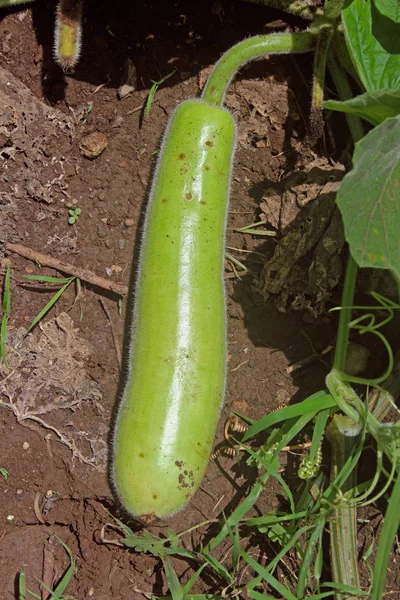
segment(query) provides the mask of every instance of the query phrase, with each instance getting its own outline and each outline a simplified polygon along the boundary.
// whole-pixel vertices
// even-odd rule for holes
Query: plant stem
[[[358,569],[357,528],[357,511],[355,502],[345,502],[351,498],[357,483],[357,474],[354,468],[340,489],[342,495],[347,494],[339,503],[338,508],[334,510],[330,520],[330,552],[333,581],[357,588],[360,586]],[[358,443],[361,431],[361,427],[346,416],[335,414],[326,430],[327,436],[331,444],[332,451],[331,458],[331,481],[334,481],[347,462],[348,458]],[[335,595],[338,600],[344,600],[345,596],[339,593]]]
[[[328,67],[341,101],[344,101],[354,97],[345,72],[332,51],[328,56],[327,62]],[[358,116],[346,113],[346,118],[354,144],[364,136],[364,131],[361,120]],[[332,47],[336,47],[336,39],[335,37]]]
[[[317,32],[305,31],[306,32],[295,33],[271,34],[251,37],[238,43],[226,52],[216,64],[207,82],[202,94],[202,100],[219,106],[223,104],[224,96],[231,81],[238,69],[245,65],[248,61],[264,57],[270,54],[291,53],[303,53],[312,51],[316,44],[317,36]]]
[[[342,297],[342,308],[340,312],[338,331],[333,368],[342,373],[345,369],[346,354],[349,334],[349,325],[351,318],[355,287],[358,269],[357,264],[349,253],[346,269],[346,272]]]
[[[325,23],[320,25],[318,39],[314,55],[313,78],[312,97],[310,117],[310,127],[311,145],[323,135],[324,122],[322,112],[322,107],[324,91],[325,77],[327,59],[331,44],[331,42],[334,32],[334,26],[330,23]]]

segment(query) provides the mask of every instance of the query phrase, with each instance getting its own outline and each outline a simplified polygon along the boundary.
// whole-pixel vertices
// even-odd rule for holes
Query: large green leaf
[[[324,108],[357,115],[362,118],[368,121],[373,125],[378,125],[383,122],[386,118],[393,117],[400,114],[400,89],[391,90],[386,89],[371,92],[367,92],[344,102],[329,100],[323,103]]]
[[[347,44],[357,71],[367,91],[388,88],[397,90],[400,86],[400,5],[398,0],[353,0],[342,10],[342,20]]]
[[[400,279],[400,124],[400,116],[384,120],[382,124],[375,128],[356,144],[353,160],[353,168],[343,179],[337,195],[337,202],[343,217],[346,239],[350,245],[351,252],[356,262],[362,267],[389,268]]]

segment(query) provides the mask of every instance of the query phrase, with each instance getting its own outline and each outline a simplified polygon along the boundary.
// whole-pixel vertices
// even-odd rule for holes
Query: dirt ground
[[[27,588],[40,594],[36,577],[52,585],[69,563],[66,553],[49,533],[54,532],[72,551],[79,567],[67,590],[71,597],[122,600],[167,593],[166,583],[158,559],[100,542],[101,528],[121,513],[107,482],[109,429],[120,383],[120,353],[126,349],[125,299],[120,316],[116,295],[85,283],[80,291],[72,283],[31,335],[21,343],[26,328],[55,292],[55,288],[22,281],[25,274],[61,275],[5,249],[7,243],[20,244],[113,281],[128,285],[137,265],[139,236],[155,153],[168,117],[179,102],[199,93],[210,67],[224,50],[248,35],[303,26],[300,20],[281,21],[282,14],[237,0],[228,1],[120,3],[85,1],[84,38],[81,59],[74,73],[66,77],[52,60],[53,2],[39,2],[24,10],[0,11],[0,259],[10,258],[12,266],[11,313],[8,330],[8,367],[2,367],[0,386],[0,465],[10,473],[7,480],[0,475],[0,578],[3,600],[15,599],[18,572],[27,572]],[[318,359],[295,371],[290,366],[335,342],[336,317],[325,310],[340,300],[340,284],[317,299],[302,297],[302,310],[293,310],[294,290],[274,295],[256,289],[282,235],[301,222],[302,212],[327,183],[341,179],[347,135],[343,119],[337,121],[342,133],[334,143],[332,124],[314,152],[304,146],[311,74],[309,58],[280,56],[246,66],[232,85],[226,101],[238,123],[238,145],[234,168],[227,237],[230,254],[249,268],[248,273],[230,259],[225,265],[228,324],[228,368],[227,391],[216,442],[222,441],[224,423],[234,408],[254,419],[322,388],[327,366]],[[157,534],[169,526],[178,531],[230,511],[246,493],[250,482],[235,469],[235,462],[223,456],[210,463],[202,486],[188,506],[173,519],[151,526]],[[107,137],[107,147],[94,161],[81,156],[80,143],[91,132],[100,132]],[[267,217],[278,237],[254,236],[233,231],[263,218]],[[122,100],[117,96],[128,60],[137,70],[136,90]],[[175,72],[157,91],[149,118],[145,118],[143,109],[152,81]],[[279,507],[279,487],[271,485],[257,504],[259,511]],[[221,583],[205,572],[195,591],[221,592]],[[314,191],[306,183],[312,168],[322,177]],[[76,224],[68,224],[68,208],[82,208]],[[176,571],[187,580],[188,564],[175,560]],[[301,257],[302,282],[312,259]],[[394,572],[391,590],[399,589]],[[208,532],[200,529],[195,544]]]

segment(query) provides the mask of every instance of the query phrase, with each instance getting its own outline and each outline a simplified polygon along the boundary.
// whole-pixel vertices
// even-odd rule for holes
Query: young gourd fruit
[[[174,113],[165,134],[153,182],[147,213],[136,288],[128,375],[116,422],[114,438],[112,475],[117,494],[125,508],[134,516],[166,517],[180,510],[192,496],[199,485],[207,465],[224,395],[226,354],[226,328],[223,268],[225,226],[236,132],[233,118],[227,110],[199,100],[190,100],[181,104]]]

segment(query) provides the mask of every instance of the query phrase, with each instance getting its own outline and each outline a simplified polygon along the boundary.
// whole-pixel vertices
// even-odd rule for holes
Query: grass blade
[[[319,391],[298,404],[292,405],[271,413],[263,417],[254,423],[248,430],[243,437],[243,441],[245,441],[277,423],[312,412],[313,416],[322,410],[336,407],[336,402],[330,394],[324,391]]]
[[[282,428],[284,433],[273,454],[271,457],[271,462],[268,469],[254,485],[246,498],[232,513],[227,519],[227,521],[215,538],[207,546],[206,551],[210,551],[216,548],[229,533],[229,528],[235,527],[244,517],[257,501],[265,486],[270,476],[276,473],[276,466],[273,472],[272,468],[277,460],[278,455],[282,448],[290,443],[293,438],[307,425],[309,421],[313,419],[315,413],[311,412],[298,419],[294,424],[290,423],[286,423]],[[288,427],[288,431],[284,430]]]
[[[26,600],[26,576],[24,570],[19,573],[18,583],[19,591],[18,590],[19,596],[19,600]]]
[[[389,500],[380,537],[378,549],[374,569],[373,583],[371,600],[381,600],[384,594],[385,583],[388,563],[392,546],[400,524],[400,513],[399,509],[400,501],[400,477],[397,477],[391,496]]]
[[[184,596],[183,590],[181,586],[178,578],[169,558],[164,561],[164,567],[169,586],[169,588],[173,600],[183,600]]]
[[[161,79],[158,81],[152,81],[153,84],[149,91],[148,97],[147,98],[145,110],[145,114],[146,118],[148,117],[153,103],[155,94],[160,85],[166,81],[166,80],[172,76],[173,76],[176,71],[176,68],[174,71],[165,76]]]
[[[53,534],[57,541],[62,545],[68,556],[70,561],[70,565],[65,572],[61,580],[55,589],[52,593],[52,600],[63,600],[62,595],[67,587],[76,569],[76,563],[71,551],[67,545],[59,538],[54,534]]]
[[[258,563],[249,555],[242,549],[240,549],[240,554],[249,565],[257,573],[272,587],[277,591],[287,600],[297,600],[295,596],[266,569]]]
[[[61,278],[53,276],[39,275],[23,275],[24,278],[33,281],[55,283],[62,285],[69,282],[71,279],[71,277],[67,278]]]
[[[9,319],[11,312],[11,264],[12,263],[8,262],[5,276],[3,297],[2,304],[2,316],[0,336],[0,357],[3,361],[7,368],[6,348],[8,319]]]
[[[26,335],[31,332],[31,331],[37,324],[47,313],[54,305],[57,301],[60,298],[67,288],[76,277],[71,277],[68,281],[62,288],[60,288],[46,305],[39,313],[34,319],[28,329]]]
[[[194,573],[186,584],[183,588],[183,597],[186,599],[191,589],[197,580],[203,570],[207,565],[207,563],[202,564],[199,569]],[[190,595],[191,598],[195,596]],[[202,596],[204,595],[200,595],[198,596]]]

